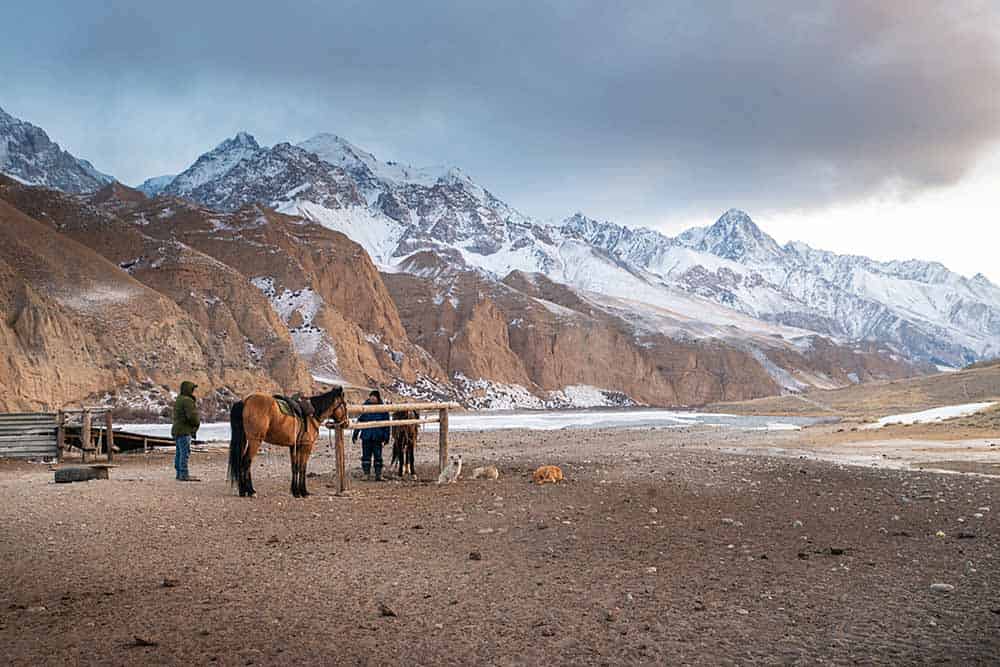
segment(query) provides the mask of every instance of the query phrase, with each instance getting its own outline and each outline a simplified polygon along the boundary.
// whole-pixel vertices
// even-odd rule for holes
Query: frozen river
[[[744,430],[796,430],[805,425],[816,423],[821,420],[807,418],[743,416],[656,409],[623,409],[619,410],[580,410],[497,412],[457,412],[449,415],[449,430],[470,432],[508,429],[551,430],[581,428],[679,428],[695,426],[706,426]],[[199,441],[228,441],[230,434],[229,424],[225,422],[203,424],[198,433]],[[127,431],[169,438],[170,424],[128,424],[121,427]],[[436,431],[436,423],[424,427],[429,431]]]

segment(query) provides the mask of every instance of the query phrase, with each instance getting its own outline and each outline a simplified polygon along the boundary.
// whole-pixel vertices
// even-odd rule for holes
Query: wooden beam
[[[448,444],[447,440],[448,428],[448,410],[442,407],[439,411],[439,474],[443,472],[448,462]]]
[[[414,403],[380,404],[348,405],[348,415],[357,415],[376,412],[381,412],[418,411],[449,409],[460,409],[461,405],[451,402],[439,402],[435,403]]]
[[[344,429],[338,425],[335,430],[335,445],[337,468],[338,481],[337,486],[337,494],[342,496],[348,489],[348,477],[346,467],[346,460],[344,436]]]
[[[114,439],[112,417],[111,411],[109,411],[105,414],[106,430],[107,434],[106,438],[107,458],[108,463],[112,463],[114,458]]]
[[[57,415],[57,462],[61,463],[62,462],[66,445],[65,436],[65,414],[61,410]]]
[[[346,428],[353,430],[360,430],[396,426],[415,425],[434,423],[440,422],[438,417],[430,417],[421,419],[389,420],[362,422],[350,422]],[[328,423],[328,427],[335,427],[335,423]]]
[[[82,454],[82,462],[86,463],[87,457],[87,453],[91,448],[91,413],[85,409],[82,414],[81,446]]]

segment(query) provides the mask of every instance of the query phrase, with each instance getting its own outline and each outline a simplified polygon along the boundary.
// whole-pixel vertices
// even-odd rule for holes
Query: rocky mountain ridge
[[[73,156],[51,140],[43,129],[9,115],[0,107],[0,173],[27,184],[41,185],[73,193],[92,192],[113,181],[112,177],[97,171],[90,162]]]
[[[454,398],[477,408],[650,404],[685,406],[905,376],[929,369],[879,340],[816,333],[835,329],[781,284],[773,265],[789,255],[742,213],[730,211],[713,227],[671,239],[653,231],[597,222],[578,214],[560,224],[545,224],[524,215],[454,168],[419,169],[379,159],[337,136],[323,134],[305,142],[264,147],[246,132],[220,143],[177,176],[149,179],[142,188],[156,197],[116,184],[77,198],[34,188],[8,187],[6,198],[27,215],[46,221],[61,215],[59,232],[88,247],[169,300],[215,338],[203,362],[207,368],[245,368],[250,375],[223,371],[204,381],[237,394],[257,372],[292,390],[316,380],[351,385],[392,387],[401,395]],[[30,201],[48,198],[61,203],[40,206]],[[78,224],[97,215],[106,222]],[[804,313],[799,319],[774,313]]]

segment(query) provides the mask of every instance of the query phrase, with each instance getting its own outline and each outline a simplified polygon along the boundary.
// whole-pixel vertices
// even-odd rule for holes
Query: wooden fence
[[[349,478],[346,472],[347,467],[344,434],[344,430],[362,430],[375,428],[410,425],[438,424],[439,432],[439,473],[448,464],[448,411],[460,408],[458,403],[442,402],[444,403],[411,403],[348,405],[349,418],[368,413],[413,411],[417,412],[436,411],[438,415],[415,419],[359,422],[350,419],[346,426],[330,421],[326,422],[326,427],[335,431],[335,444],[338,479],[338,494],[342,494],[349,489]]]
[[[0,413],[0,457],[19,458],[56,458],[59,454],[57,414],[53,413]]]

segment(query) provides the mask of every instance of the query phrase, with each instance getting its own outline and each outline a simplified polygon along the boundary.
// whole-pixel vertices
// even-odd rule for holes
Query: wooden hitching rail
[[[438,403],[413,403],[348,405],[348,415],[357,416],[363,414],[381,412],[394,413],[404,411],[437,411],[439,415],[419,419],[361,422],[349,420],[346,426],[327,420],[326,427],[335,431],[335,444],[338,478],[338,496],[349,490],[349,478],[346,473],[346,460],[344,430],[360,430],[417,424],[437,423],[439,427],[439,474],[448,463],[448,410],[461,408],[459,404],[447,402]]]

